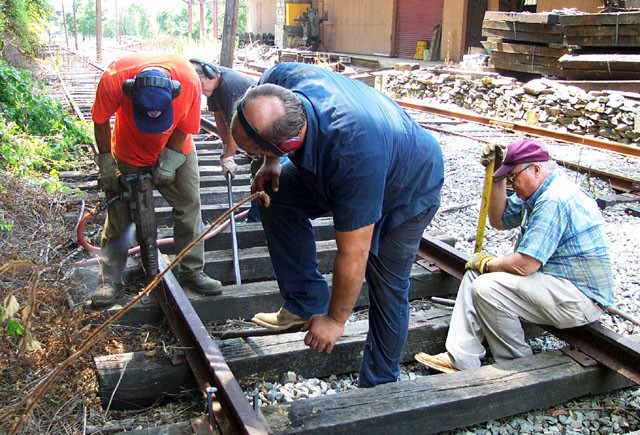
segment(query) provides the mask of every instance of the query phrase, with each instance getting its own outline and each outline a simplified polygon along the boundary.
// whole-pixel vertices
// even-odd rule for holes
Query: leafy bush
[[[9,37],[15,40],[14,42],[20,52],[26,55],[32,55],[37,47],[40,43],[38,35],[44,28],[45,24],[53,12],[53,7],[49,4],[48,0],[4,0],[0,2],[0,37]]]
[[[54,176],[62,169],[69,169],[74,162],[78,151],[78,144],[92,142],[87,125],[80,123],[54,99],[46,94],[42,83],[34,79],[29,72],[16,69],[0,59],[0,81],[5,85],[0,87],[0,152],[0,167],[12,172],[18,176],[25,176],[34,171],[47,173]]]

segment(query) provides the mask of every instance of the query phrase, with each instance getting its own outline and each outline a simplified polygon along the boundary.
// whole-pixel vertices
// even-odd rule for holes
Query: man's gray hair
[[[243,98],[245,105],[249,104],[254,99],[261,96],[275,96],[281,101],[284,111],[283,115],[273,120],[263,131],[259,132],[262,137],[268,141],[275,144],[279,144],[299,134],[306,121],[306,112],[303,105],[300,100],[293,91],[274,84],[264,84],[249,89]]]
[[[557,167],[557,163],[553,160],[549,160],[544,162],[539,162],[540,166],[545,169],[547,173],[551,173],[555,171]]]

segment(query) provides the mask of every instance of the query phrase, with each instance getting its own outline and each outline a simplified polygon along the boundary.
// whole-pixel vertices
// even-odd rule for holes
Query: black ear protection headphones
[[[179,81],[170,79],[165,77],[148,77],[144,76],[126,80],[125,81],[122,86],[122,90],[125,95],[130,98],[133,98],[137,90],[142,87],[151,86],[165,88],[171,90],[173,100],[174,99],[181,94],[181,86]]]
[[[218,77],[221,73],[219,68],[210,63],[200,59],[196,58],[191,58],[190,61],[192,63],[198,64],[201,68],[205,76],[210,79],[214,79]]]
[[[302,141],[299,136],[295,136],[288,139],[279,144],[274,144],[262,137],[248,121],[244,113],[244,100],[241,100],[237,106],[237,112],[238,118],[244,129],[255,142],[264,150],[273,152],[276,156],[280,157],[287,153],[294,151],[300,148]]]

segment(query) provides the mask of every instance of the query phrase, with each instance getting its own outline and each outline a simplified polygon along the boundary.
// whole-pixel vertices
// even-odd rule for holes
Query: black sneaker
[[[220,295],[222,292],[222,285],[220,281],[211,278],[202,271],[195,272],[181,273],[180,272],[178,280],[181,285],[188,288],[193,291],[205,295]]]

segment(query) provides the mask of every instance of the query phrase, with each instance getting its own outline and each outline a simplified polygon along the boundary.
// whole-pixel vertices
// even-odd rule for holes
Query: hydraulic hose
[[[99,255],[101,248],[90,244],[86,239],[84,235],[84,230],[88,222],[100,213],[107,209],[112,202],[119,199],[119,194],[106,201],[102,201],[93,209],[87,212],[78,222],[76,229],[78,243],[90,254]],[[206,236],[204,241],[218,234],[230,224],[230,220],[228,220]],[[157,240],[157,247],[173,244],[174,240],[172,236]],[[80,261],[75,263],[76,267],[92,264],[97,264],[99,260],[96,256],[95,258]],[[248,209],[234,216],[235,220],[244,220],[248,214]],[[140,251],[140,246],[138,245],[128,250],[127,256],[138,254]]]

